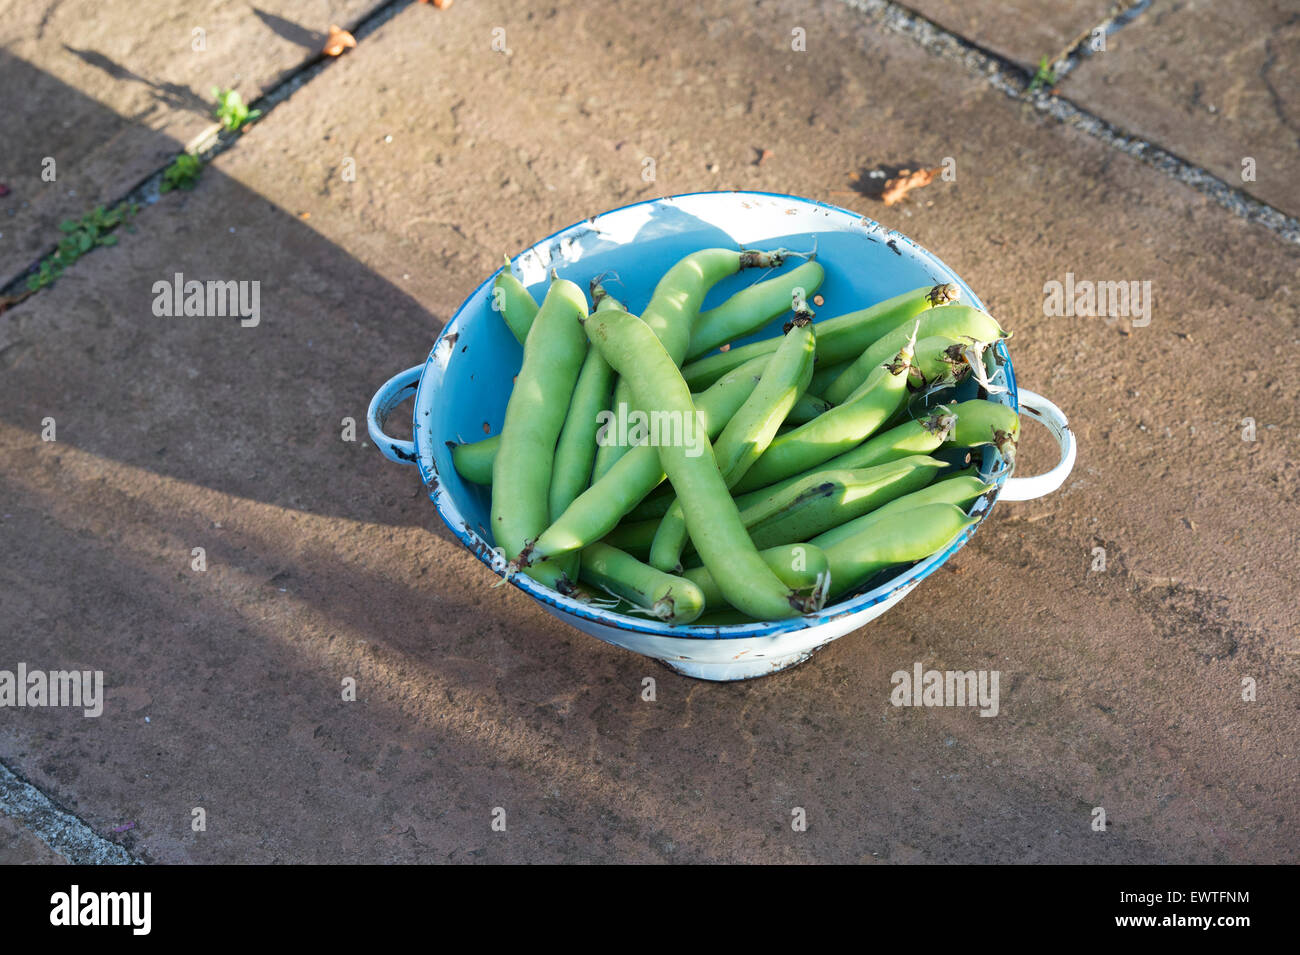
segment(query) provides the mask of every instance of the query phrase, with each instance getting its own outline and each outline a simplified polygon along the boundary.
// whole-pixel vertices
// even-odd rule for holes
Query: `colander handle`
[[[425,366],[421,364],[400,372],[382,385],[371,399],[367,413],[368,434],[376,447],[387,459],[397,463],[412,464],[416,463],[416,449],[413,441],[396,439],[385,433],[384,428],[388,418],[394,408],[415,393]]]
[[[1005,501],[1025,501],[1042,497],[1058,489],[1070,474],[1075,463],[1077,451],[1076,441],[1064,413],[1051,401],[1031,391],[1021,388],[1018,392],[1020,412],[1044,424],[1052,433],[1061,449],[1061,459],[1055,467],[1044,474],[1031,477],[1009,477],[1004,484],[998,499]]]

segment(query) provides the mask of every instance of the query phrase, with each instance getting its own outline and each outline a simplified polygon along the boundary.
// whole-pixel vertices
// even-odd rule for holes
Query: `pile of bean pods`
[[[593,277],[588,294],[555,273],[540,307],[506,264],[494,282],[492,304],[524,349],[499,436],[452,447],[454,465],[464,480],[491,487],[491,534],[508,567],[558,591],[621,612],[645,613],[672,625],[774,621],[813,612],[860,589],[883,571],[923,559],[942,549],[975,521],[965,510],[990,489],[964,452],[994,444],[1011,467],[1020,424],[1012,408],[985,398],[944,402],[954,385],[973,375],[989,395],[983,351],[1008,334],[984,311],[962,304],[955,285],[928,286],[819,322],[808,304],[826,275],[813,254],[709,248],[688,255],[665,272],[638,317]],[[796,257],[807,261],[758,281],[709,310],[700,310],[713,285],[743,270],[779,270]],[[737,347],[729,345],[788,313],[784,335]],[[636,419],[641,429],[614,425]]]

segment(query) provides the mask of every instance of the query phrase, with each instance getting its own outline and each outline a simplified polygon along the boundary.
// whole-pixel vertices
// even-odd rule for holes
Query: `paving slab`
[[[959,0],[908,0],[899,5],[919,13],[948,30],[1004,57],[1033,72],[1043,56],[1055,58],[1079,40],[1081,36],[1107,19],[1116,5],[1110,0],[998,0],[976,4]]]
[[[842,5],[708,0],[687,12],[609,4],[528,12],[504,3],[456,4],[434,30],[416,7],[398,15],[216,161],[196,191],[152,206],[138,231],[0,319],[0,628],[6,653],[49,667],[102,667],[110,692],[102,718],[27,708],[0,719],[0,757],[102,833],[134,821],[120,843],[149,861],[445,861],[1288,862],[1297,858],[1294,512],[1300,490],[1291,417],[1300,385],[1279,370],[1296,345],[1298,250],[1152,170],[1044,117]],[[511,252],[575,220],[642,197],[710,188],[763,189],[839,201],[914,237],[955,267],[1010,329],[1018,378],[1068,411],[1081,448],[1068,486],[1043,501],[1000,506],[972,543],[890,613],[793,670],[753,683],[696,683],[566,628],[494,578],[443,529],[413,474],[340,435],[386,375],[420,361],[457,304]],[[997,669],[1003,674],[1001,715],[890,706],[890,674],[918,663],[940,669]],[[175,274],[262,282],[261,323],[154,317],[152,286]],[[1152,282],[1152,323],[1044,315],[1044,284],[1070,275]],[[958,175],[889,210],[854,193],[854,175],[883,164],[939,163],[950,155]],[[1050,465],[1047,441],[1030,431],[1021,460],[1027,473]],[[790,52],[788,23],[807,26],[809,54]],[[493,28],[503,26],[510,54],[492,52]],[[44,418],[57,420],[57,441],[41,440]],[[1107,832],[1092,831],[1095,807],[1106,809]],[[824,317],[856,306],[827,301]]]
[[[0,200],[0,283],[6,283],[58,240],[57,223],[117,199],[214,123],[212,87],[237,88],[247,101],[259,96],[293,70],[318,55],[331,22],[347,28],[381,5],[383,0],[260,0],[255,4],[224,0],[208,3],[149,0],[70,0],[40,4],[16,0],[0,0],[0,84],[8,93],[0,119],[0,182],[11,191]]]
[[[67,864],[67,860],[47,846],[39,837],[10,817],[0,813],[0,865],[58,865]]]
[[[1154,0],[1149,9],[1109,40],[1106,52],[1088,58],[1062,81],[1060,91],[1094,113],[1209,170],[1232,185],[1292,216],[1300,216],[1300,59],[1300,9],[1285,0],[1245,0],[1227,5],[1204,0]]]

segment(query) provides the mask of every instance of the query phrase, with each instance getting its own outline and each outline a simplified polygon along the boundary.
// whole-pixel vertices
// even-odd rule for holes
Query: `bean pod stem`
[[[921,314],[914,334],[921,339],[939,336],[955,340],[969,339],[982,342],[993,342],[1009,336],[988,313],[965,305],[942,305]],[[908,337],[907,328],[896,327],[871,344],[861,354],[824,392],[823,396],[834,405],[846,401],[877,367],[895,353]]]

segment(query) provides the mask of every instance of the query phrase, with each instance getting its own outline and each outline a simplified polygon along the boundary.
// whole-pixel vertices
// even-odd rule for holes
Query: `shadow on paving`
[[[4,108],[0,112],[0,182],[10,190],[0,201],[0,285],[8,284],[21,269],[50,250],[59,237],[59,220],[80,215],[97,205],[116,202],[117,196],[100,194],[94,174],[82,168],[75,157],[89,153],[94,144],[120,141],[129,131],[137,146],[139,169],[134,175],[142,178],[181,148],[174,140],[99,105],[79,91],[0,48],[0,73],[6,88]],[[50,169],[46,159],[55,159],[53,183],[41,177]],[[53,202],[44,202],[50,192],[61,194]]]

